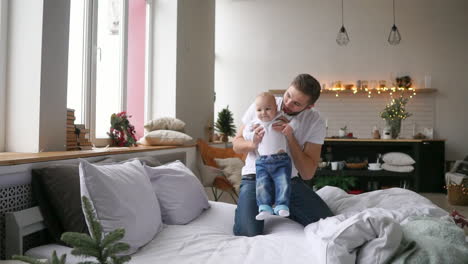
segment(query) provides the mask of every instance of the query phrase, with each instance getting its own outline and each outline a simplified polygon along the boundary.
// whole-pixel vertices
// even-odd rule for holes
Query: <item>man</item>
[[[282,98],[276,98],[277,108],[296,120],[297,127],[292,134],[288,127],[286,118],[276,123],[272,128],[286,135],[288,146],[288,153],[293,160],[291,185],[290,210],[290,218],[295,221],[305,226],[311,223],[333,215],[331,211],[321,198],[302,181],[313,179],[320,157],[321,149],[326,132],[325,123],[318,112],[312,108],[320,95],[320,84],[315,78],[308,74],[299,74],[292,82]],[[245,125],[250,123],[255,117],[255,106],[251,105],[242,118],[243,124],[240,128],[233,142],[234,150],[239,153],[247,153],[246,164],[242,170],[242,180],[239,194],[238,205],[235,214],[235,222],[233,230],[235,235],[252,236],[263,234],[264,221],[259,221],[254,218],[259,213],[256,201],[255,164],[256,156],[255,151],[264,134],[263,127],[254,127],[254,137],[252,141],[245,140],[243,136]]]

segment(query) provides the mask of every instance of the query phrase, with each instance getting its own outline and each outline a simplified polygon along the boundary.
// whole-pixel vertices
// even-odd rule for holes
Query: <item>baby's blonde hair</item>
[[[262,92],[258,94],[256,98],[266,98],[273,101],[275,104],[276,106],[276,101],[274,95],[272,93],[268,92]]]

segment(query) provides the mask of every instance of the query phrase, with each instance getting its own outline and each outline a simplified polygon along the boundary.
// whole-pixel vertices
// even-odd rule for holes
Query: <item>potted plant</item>
[[[326,186],[334,186],[342,189],[346,191],[350,190],[350,188],[355,186],[357,181],[356,177],[342,175],[344,174],[342,173],[334,175],[322,176],[315,178],[314,180],[314,184],[317,189],[319,189]]]
[[[407,104],[409,99],[402,96],[396,99],[392,99],[391,103],[387,105],[381,113],[380,117],[386,121],[387,126],[390,130],[391,137],[394,139],[398,138],[401,128],[401,121],[413,115],[405,110],[406,103]]]
[[[345,126],[339,129],[339,137],[345,137],[346,135],[347,127],[345,124]]]
[[[112,146],[124,147],[128,147],[137,145],[136,144],[135,130],[134,126],[130,124],[128,118],[130,118],[125,111],[119,113],[115,113],[111,115],[111,124],[110,131],[106,134],[108,134],[112,142]]]
[[[229,135],[230,136],[234,136],[236,132],[236,128],[234,124],[233,118],[233,114],[232,114],[227,105],[227,107],[223,109],[218,113],[218,117],[215,126],[216,131],[220,133],[222,136],[222,141],[227,143]]]

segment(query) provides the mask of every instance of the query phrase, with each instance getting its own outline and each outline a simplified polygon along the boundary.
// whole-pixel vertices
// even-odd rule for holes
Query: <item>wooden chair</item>
[[[197,148],[201,156],[204,165],[213,167],[218,168],[218,167],[214,159],[217,158],[222,159],[236,157],[245,160],[246,154],[241,154],[235,153],[232,148],[225,148],[211,147],[208,143],[201,139],[197,139]],[[228,179],[224,176],[216,176],[211,187],[211,188],[215,201],[218,201],[225,192],[229,194],[233,200],[237,203],[238,195],[234,187]]]

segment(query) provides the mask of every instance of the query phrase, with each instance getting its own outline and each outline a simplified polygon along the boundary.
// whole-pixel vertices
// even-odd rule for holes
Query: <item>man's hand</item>
[[[285,124],[284,127],[284,129],[280,132],[284,135],[288,138],[289,138],[293,135],[294,131],[292,127],[289,124]]]
[[[289,122],[285,117],[282,116],[278,118],[276,122],[272,124],[272,128],[276,131],[282,133],[283,133],[282,131],[284,130],[286,126]]]

